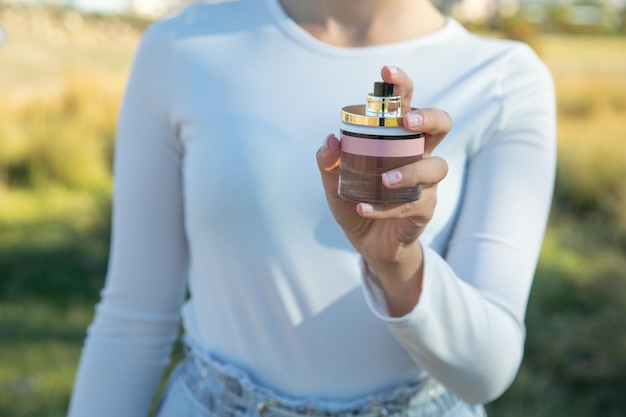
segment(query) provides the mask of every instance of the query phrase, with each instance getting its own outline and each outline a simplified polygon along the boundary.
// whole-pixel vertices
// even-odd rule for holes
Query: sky
[[[71,0],[70,4],[74,7],[81,10],[108,13],[113,13],[126,11],[128,8],[129,0]]]
[[[113,13],[128,12],[131,6],[132,0],[9,0],[8,3],[20,3],[33,5],[44,4],[52,4],[56,5],[76,8],[76,9],[88,12]],[[140,3],[144,6],[149,8],[160,5],[160,3],[164,3],[166,5],[175,5],[184,3],[186,1],[180,0],[144,0]],[[0,4],[4,1],[0,0]]]

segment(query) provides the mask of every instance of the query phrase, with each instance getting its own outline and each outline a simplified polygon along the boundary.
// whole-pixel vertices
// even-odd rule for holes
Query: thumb
[[[339,169],[340,153],[340,142],[334,134],[330,134],[325,139],[317,154],[317,159],[318,167],[320,171],[324,188],[328,197],[337,198]]]

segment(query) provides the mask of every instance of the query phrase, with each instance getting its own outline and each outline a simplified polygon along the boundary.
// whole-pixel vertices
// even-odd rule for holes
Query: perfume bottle
[[[403,125],[401,96],[394,95],[393,84],[377,81],[374,85],[374,91],[368,95],[365,105],[346,106],[342,110],[340,140],[341,146],[339,188],[339,196],[350,201],[389,204],[403,203],[418,200],[422,191],[419,185],[410,188],[390,189],[382,184],[382,174],[389,171],[412,163],[422,159],[424,150],[424,134],[407,131]]]

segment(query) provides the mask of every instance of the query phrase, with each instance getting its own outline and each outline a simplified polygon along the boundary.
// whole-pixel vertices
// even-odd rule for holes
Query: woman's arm
[[[417,241],[400,244],[408,231],[419,235],[435,209],[436,194],[425,194],[430,201],[390,208],[374,206],[372,212],[363,212],[363,205],[356,206],[357,212],[362,218],[380,222],[375,235],[363,235],[362,229],[351,229],[353,218],[346,219],[338,205],[345,204],[331,199],[334,168],[330,162],[336,149],[333,141],[318,155],[323,179],[335,216],[370,268],[365,268],[366,286],[379,288],[370,292],[369,302],[376,314],[385,321],[397,339],[426,371],[463,399],[472,403],[483,403],[495,399],[510,385],[516,374],[523,355],[525,309],[544,233],[552,195],[555,169],[555,111],[552,81],[546,69],[529,49],[519,47],[511,54],[500,80],[502,104],[498,130],[493,137],[485,138],[474,151],[468,165],[466,188],[458,220],[444,257]],[[401,186],[408,186],[428,176],[425,157],[422,167],[403,168]],[[434,134],[443,124],[431,124],[424,118],[424,132]],[[367,247],[376,240],[386,242],[386,248],[377,252]],[[430,178],[428,190],[436,191],[437,178]],[[402,254],[395,263],[388,253]],[[429,168],[439,169],[436,162],[431,161]]]
[[[171,59],[168,30],[159,24],[148,29],[137,52],[123,103],[118,129],[115,158],[115,188],[113,205],[112,242],[106,283],[84,345],[70,405],[69,417],[98,416],[134,417],[147,415],[163,371],[170,358],[173,342],[178,335],[179,312],[185,291],[187,260],[187,247],[183,224],[183,208],[181,194],[181,150],[168,116]]]

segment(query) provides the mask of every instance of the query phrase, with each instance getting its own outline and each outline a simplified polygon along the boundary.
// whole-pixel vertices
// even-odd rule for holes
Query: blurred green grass
[[[120,95],[143,22],[82,16],[68,11],[0,7],[0,21],[7,33],[7,41],[0,46],[0,266],[0,417],[64,416],[86,327],[90,321],[106,269],[109,233],[112,145]],[[559,108],[559,164],[554,204],[527,315],[528,332],[526,356],[518,378],[504,396],[487,407],[491,417],[626,416],[626,283],[626,70],[623,55],[626,38],[613,37],[538,35],[532,41],[555,76]]]

